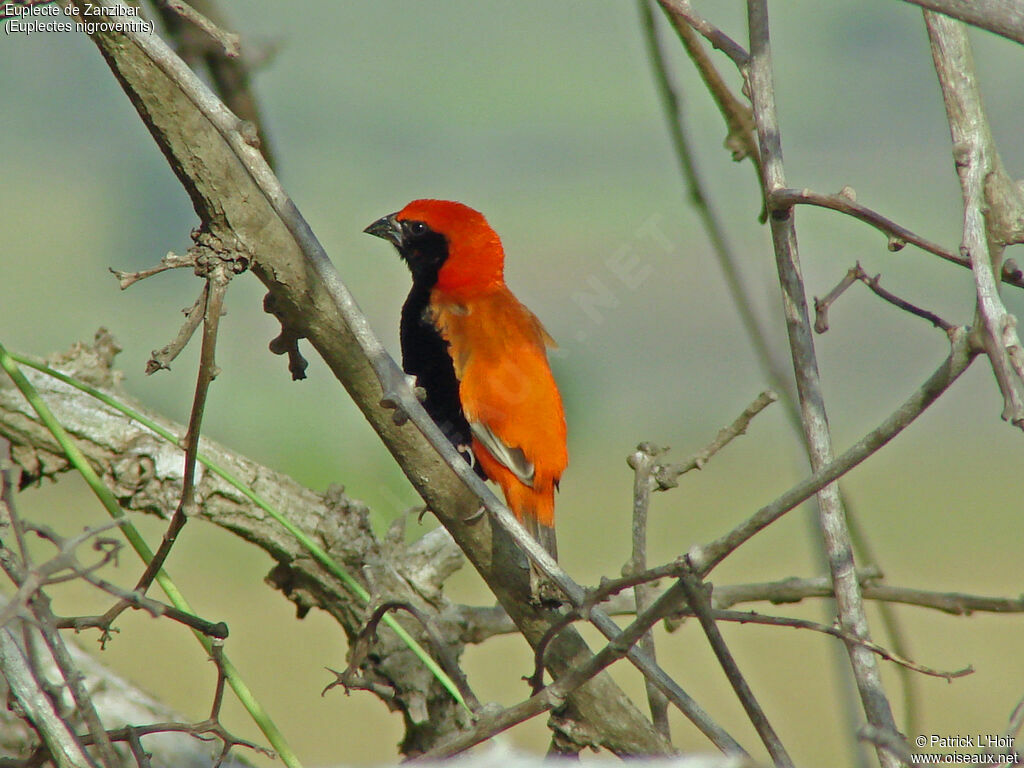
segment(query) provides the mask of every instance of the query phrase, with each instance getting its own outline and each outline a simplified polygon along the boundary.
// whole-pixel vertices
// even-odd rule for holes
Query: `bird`
[[[502,489],[507,505],[532,536],[553,558],[557,559],[553,498],[568,462],[567,431],[562,399],[547,358],[547,348],[556,345],[538,318],[509,291],[504,279],[504,251],[500,238],[480,212],[459,202],[420,198],[370,224],[364,231],[392,243],[412,274],[412,287],[401,310],[400,334],[403,368],[425,392],[424,408],[481,477],[494,481]]]

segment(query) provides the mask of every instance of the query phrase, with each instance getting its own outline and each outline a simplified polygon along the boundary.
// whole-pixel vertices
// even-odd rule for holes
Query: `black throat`
[[[436,284],[439,271],[448,257],[447,240],[441,235],[429,230],[422,235],[410,237],[399,247],[400,254],[412,273],[413,285],[402,308],[400,330],[403,369],[406,373],[416,377],[417,383],[425,392],[424,408],[459,452],[483,476],[470,450],[471,432],[459,398],[459,386],[448,345],[434,323],[429,304],[431,292]]]

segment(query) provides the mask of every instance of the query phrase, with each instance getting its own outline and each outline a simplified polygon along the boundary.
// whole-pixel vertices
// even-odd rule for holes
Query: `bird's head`
[[[363,231],[387,240],[393,244],[412,272],[414,281],[454,294],[503,284],[503,249],[499,238],[481,213],[458,202],[428,199],[414,200],[398,212],[382,217]]]

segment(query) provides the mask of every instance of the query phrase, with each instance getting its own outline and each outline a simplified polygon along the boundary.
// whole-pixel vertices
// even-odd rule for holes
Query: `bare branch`
[[[1002,418],[1024,430],[1024,365],[1021,342],[1016,331],[1016,318],[1008,312],[999,294],[999,284],[994,275],[1000,274],[1005,243],[1021,242],[1024,217],[1024,191],[1008,177],[990,131],[974,69],[973,57],[964,25],[947,17],[926,11],[924,15],[931,45],[934,64],[942,91],[953,142],[953,156],[961,183],[964,211],[962,252],[971,262],[977,296],[975,333],[990,362],[1004,400]]]
[[[1020,43],[1024,45],[1024,9],[1015,0],[905,0],[916,5],[963,21]]]
[[[769,390],[762,393],[729,425],[721,429],[713,441],[701,451],[681,463],[669,465],[659,465],[654,468],[653,478],[658,483],[658,490],[666,490],[677,486],[679,477],[690,470],[701,470],[708,460],[734,439],[744,434],[754,417],[778,399],[778,394]]]
[[[182,256],[169,251],[156,267],[134,272],[122,271],[108,268],[118,281],[121,290],[125,290],[132,285],[137,282],[170,269],[195,266],[195,255],[190,252]]]
[[[187,3],[180,0],[158,0],[160,5],[172,11],[197,28],[201,30],[220,45],[223,51],[223,55],[230,59],[238,58],[241,54],[240,45],[240,38],[237,34],[228,32],[217,26],[214,22]]]
[[[639,573],[647,570],[647,524],[650,501],[652,474],[656,467],[656,458],[664,450],[646,443],[637,446],[637,450],[628,457],[627,462],[634,471],[632,525],[632,547],[631,558],[624,571],[628,573]],[[667,740],[672,740],[668,718],[668,702],[663,693],[657,689],[649,679],[645,679],[645,688],[653,722],[659,731]],[[641,615],[653,602],[653,588],[647,584],[637,584],[634,588],[634,607],[636,615]],[[640,639],[639,646],[653,661],[657,661],[656,650],[653,634],[649,629]]]
[[[969,617],[975,613],[1024,613],[1024,596],[1014,598],[994,597],[954,592],[941,592],[877,583],[882,574],[875,568],[858,569],[858,578],[865,599],[888,604],[902,604],[936,610],[953,615]],[[716,585],[712,594],[712,607],[717,611],[730,609],[735,605],[754,602],[769,602],[776,605],[800,602],[807,599],[833,597],[831,583],[828,577],[799,578],[791,577],[780,581],[729,585]],[[650,583],[678,575],[682,568],[681,561],[675,561],[626,579],[605,581],[593,594],[601,593],[601,605],[610,615],[635,615],[635,602],[631,595],[620,594],[641,579],[648,579]],[[462,637],[466,643],[479,643],[494,635],[516,632],[515,626],[500,607],[459,606],[466,630]],[[670,631],[679,620],[693,614],[682,606],[679,611],[665,619]]]
[[[19,646],[10,627],[0,627],[0,666],[9,689],[10,695],[39,731],[50,753],[58,765],[74,768],[94,768],[94,764],[85,751],[81,742],[56,710],[53,702],[43,689],[23,651]]]
[[[561,706],[571,692],[591,679],[600,671],[627,654],[647,631],[683,601],[685,597],[682,585],[678,582],[665,591],[643,614],[639,616],[612,641],[580,665],[569,670],[530,698],[491,717],[482,717],[471,731],[456,735],[421,757],[425,760],[445,758],[461,752],[514,725],[549,709]],[[738,743],[729,753],[746,755]]]
[[[917,306],[880,287],[880,273],[871,278],[858,263],[850,269],[838,285],[823,298],[814,298],[815,316],[814,331],[820,334],[829,330],[828,313],[831,306],[853,283],[859,281],[865,284],[877,295],[886,301],[901,309],[931,322],[933,326],[940,328],[948,334],[956,327],[934,313]]]
[[[717,620],[739,622],[810,630],[832,636],[849,643],[855,643],[884,659],[921,674],[950,680],[972,674],[975,670],[970,666],[959,670],[949,671],[939,670],[916,663],[887,650],[878,644],[850,634],[835,626],[831,626],[812,621],[788,617],[772,616],[750,612],[738,611],[716,610],[710,615]]]
[[[689,555],[699,573],[706,574],[728,554],[762,529],[811,496],[821,488],[840,477],[877,451],[911,423],[947,389],[968,367],[976,354],[970,347],[966,333],[959,329],[952,334],[952,348],[950,354],[934,373],[898,408],[879,425],[832,462],[823,466],[806,479],[760,510],[727,534],[710,543],[690,550]]]
[[[888,249],[893,252],[901,250],[908,243],[952,263],[971,269],[970,259],[930,241],[856,201],[853,190],[846,186],[839,194],[821,194],[808,189],[779,189],[770,194],[769,203],[774,211],[801,204],[825,208],[849,215],[872,226],[888,236]],[[1024,273],[1008,260],[1001,271],[1001,281],[1024,289]]]
[[[170,364],[183,350],[191,339],[202,320],[207,303],[209,290],[209,284],[205,282],[199,296],[191,308],[185,311],[185,321],[172,341],[159,350],[153,350],[146,367],[146,374],[150,375],[160,370],[170,370]]]
[[[665,11],[673,20],[680,20],[704,36],[712,46],[726,54],[741,71],[745,69],[749,61],[749,55],[746,50],[699,14],[693,9],[689,0],[658,0]]]
[[[804,430],[813,471],[817,472],[832,463],[833,455],[826,411],[821,388],[801,271],[794,219],[790,213],[775,211],[770,218],[772,234]],[[774,191],[785,187],[780,129],[776,113],[767,4],[766,0],[748,0],[751,60],[749,67],[749,82],[762,158],[764,194],[767,199]],[[840,623],[844,630],[863,640],[871,640],[856,576],[851,542],[837,485],[826,485],[817,492],[819,518],[833,583]],[[895,730],[895,723],[882,684],[875,656],[859,645],[847,643],[847,648],[862,703],[869,722],[876,726]],[[897,764],[885,750],[877,750],[883,768],[893,768]]]
[[[283,475],[230,452],[204,437],[199,444],[208,470],[198,476],[197,491],[204,501],[197,516],[238,535],[267,552],[278,563],[267,579],[304,613],[315,607],[327,611],[351,637],[359,630],[365,604],[317,561],[253,499],[224,479],[224,475],[244,479],[255,488],[273,489],[273,504],[299,529],[342,562],[369,564],[382,591],[422,608],[431,615],[453,653],[461,652],[461,623],[438,588],[433,571],[421,562],[429,553],[437,562],[451,559],[435,546],[419,554],[416,545],[393,544],[386,555],[370,527],[367,507],[336,489],[317,495]],[[52,404],[56,417],[76,436],[78,445],[126,509],[164,514],[181,500],[181,449],[159,438],[135,420],[54,379],[29,371],[28,375],[44,399]],[[405,712],[431,711],[429,720],[408,719],[405,747],[413,754],[431,746],[441,734],[465,727],[469,716],[392,632],[384,632],[366,673],[381,681],[401,680],[402,688],[390,704]],[[59,450],[46,429],[35,420],[30,407],[10,384],[0,380],[0,434],[15,438],[15,460],[32,478],[65,470],[67,465],[53,454]],[[120,373],[111,371],[92,348],[78,345],[74,354],[61,355],[63,367],[90,381],[103,382],[104,391],[168,434],[183,434],[185,428],[147,410],[116,386]],[[418,627],[412,633],[421,644],[426,642]]]
[[[775,765],[781,768],[791,767],[793,763],[748,685],[718,628],[711,607],[711,588],[700,581],[692,571],[692,566],[687,562],[685,572],[680,576],[679,583],[682,587],[691,610],[695,613],[721,666],[755,729],[772,758]]]

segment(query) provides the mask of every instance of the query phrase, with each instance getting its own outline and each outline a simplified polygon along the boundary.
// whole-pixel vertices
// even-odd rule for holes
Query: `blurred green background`
[[[284,183],[386,345],[397,353],[397,319],[409,277],[389,247],[362,234],[363,226],[419,196],[453,198],[482,209],[506,243],[508,282],[562,344],[552,360],[567,403],[571,459],[558,504],[563,565],[583,584],[617,572],[628,556],[631,477],[624,458],[641,439],[672,446],[680,459],[700,449],[765,386],[698,220],[687,204],[648,66],[634,2],[408,2],[280,4],[241,0],[224,5],[249,50],[270,55],[254,79]],[[187,271],[160,275],[121,293],[106,268],[141,269],[187,247],[196,218],[174,176],[90,41],[74,34],[12,35],[0,39],[3,231],[0,240],[0,340],[11,349],[44,356],[107,326],[126,349],[118,360],[132,394],[179,421],[188,417],[197,351],[190,347],[168,373],[144,377],[147,356],[173,336],[200,286]],[[777,92],[789,185],[830,192],[851,184],[859,200],[950,249],[959,245],[960,203],[943,109],[918,8],[896,2],[824,3],[792,0],[772,7]],[[983,359],[921,420],[844,483],[892,584],[1012,596],[1022,592],[1020,520],[1024,502],[1021,435],[998,419],[1002,401]],[[345,637],[320,615],[296,622],[289,604],[260,583],[270,559],[206,525],[188,526],[168,565],[202,615],[230,623],[229,653],[308,765],[392,760],[402,724],[368,693],[318,695],[330,678],[323,666],[344,667]],[[319,490],[336,481],[370,504],[378,531],[418,499],[343,391],[312,354],[308,381],[295,384],[265,345],[276,333],[256,280],[246,276],[232,285],[204,433]],[[856,288],[833,308],[831,332],[816,341],[837,450],[842,450],[879,422],[939,364],[949,347],[942,334]],[[916,677],[922,734],[999,733],[1024,690],[1024,621],[1014,616],[960,618],[898,607],[915,661],[947,670],[973,664],[976,674],[953,682]],[[654,504],[651,562],[666,560],[725,531],[807,473],[799,443],[777,405],[757,419],[747,435]],[[782,739],[801,765],[853,765],[834,676],[834,639],[789,630],[726,626],[723,631]],[[823,296],[858,259],[891,290],[960,324],[973,317],[971,274],[909,247],[893,255],[881,234],[836,214],[804,208],[797,216],[808,292]],[[670,32],[661,25],[704,179],[742,261],[745,279],[779,356],[788,361],[767,230],[755,221],[760,206],[750,166],[733,164],[722,147],[723,123]],[[215,680],[185,631],[131,614],[104,659],[190,716],[204,718]],[[971,32],[995,136],[1012,175],[1024,169],[1024,50],[987,33]],[[661,639],[660,660],[707,710],[753,750],[757,741],[696,625]],[[820,573],[806,509],[773,525],[715,571],[719,584]],[[467,650],[466,667],[481,699],[510,704],[527,694],[528,647],[516,637]],[[24,512],[76,529],[104,516],[74,478],[21,495]],[[746,37],[742,4],[706,4],[705,13],[739,41]],[[477,576],[464,570],[451,584],[456,599],[490,602]],[[542,719],[510,732],[511,742],[538,751],[547,745]],[[688,722],[674,719],[676,742],[685,750],[710,748]],[[640,702],[643,687],[630,667],[615,674]],[[898,717],[904,710],[894,669],[883,666]],[[233,708],[228,725],[255,739],[254,729]],[[778,611],[829,621],[816,605]],[[1010,289],[1006,301],[1020,315],[1024,293]],[[739,90],[727,59],[715,58]],[[145,524],[155,542],[161,525]]]

